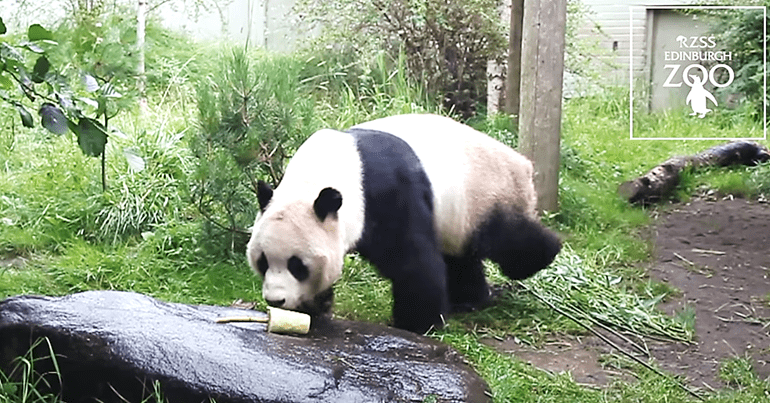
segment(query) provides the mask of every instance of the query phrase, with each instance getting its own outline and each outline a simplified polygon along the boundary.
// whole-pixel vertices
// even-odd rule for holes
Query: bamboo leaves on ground
[[[622,332],[626,332],[641,337],[651,337],[687,343],[693,340],[693,329],[666,315],[657,308],[657,304],[665,295],[657,295],[647,300],[634,293],[629,293],[621,288],[622,278],[587,263],[567,245],[555,260],[550,269],[544,270],[525,283],[525,287],[544,301],[567,311],[587,326],[600,326]]]

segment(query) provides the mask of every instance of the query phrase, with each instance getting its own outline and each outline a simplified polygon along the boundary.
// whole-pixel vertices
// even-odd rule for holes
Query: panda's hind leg
[[[463,256],[459,257],[444,255],[444,260],[447,270],[447,288],[449,296],[449,303],[453,312],[469,312],[483,307],[490,302],[490,291],[487,283],[481,258],[471,255]]]
[[[514,280],[522,280],[528,278],[549,265],[561,249],[561,242],[557,235],[539,222],[521,214],[504,214],[497,210],[486,220],[485,224],[479,232],[477,237],[478,247],[484,251],[482,255],[499,264],[502,271],[506,276]]]

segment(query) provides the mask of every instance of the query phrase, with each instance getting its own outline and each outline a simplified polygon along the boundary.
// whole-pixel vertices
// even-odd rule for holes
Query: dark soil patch
[[[0,268],[9,268],[20,269],[26,266],[27,261],[24,257],[13,255],[8,256],[0,255]]]
[[[686,308],[695,311],[696,344],[691,346],[664,345],[656,346],[653,354],[663,368],[673,373],[684,375],[693,386],[723,386],[718,377],[719,364],[728,358],[750,356],[753,360],[756,373],[763,379],[770,376],[770,204],[753,202],[740,199],[728,199],[717,201],[697,200],[668,210],[658,221],[656,228],[655,266],[650,271],[651,276],[667,283],[681,291],[681,295],[662,305],[662,309],[671,315]]]
[[[619,376],[624,375],[604,368],[600,362],[602,354],[609,352],[608,346],[603,344],[597,337],[576,337],[567,335],[547,341],[541,346],[537,347],[525,346],[513,339],[507,339],[503,340],[491,339],[484,340],[484,343],[493,347],[500,351],[513,355],[544,371],[551,373],[560,373],[568,371],[577,383],[593,385],[606,385],[613,375]]]
[[[752,357],[756,374],[762,379],[770,377],[770,204],[730,198],[718,201],[698,200],[665,208],[654,225],[655,248],[654,262],[649,272],[652,278],[668,284],[679,292],[660,305],[670,315],[695,314],[695,342],[691,345],[647,340],[650,357],[640,357],[645,361],[651,358],[666,372],[682,377],[688,385],[698,388],[719,388],[725,386],[718,375],[720,364],[731,357]],[[489,344],[523,359],[542,369],[554,372],[570,371],[577,382],[601,385],[620,374],[598,363],[603,354],[618,352],[594,336],[581,337],[565,336],[534,349],[509,340],[501,341],[493,340]]]

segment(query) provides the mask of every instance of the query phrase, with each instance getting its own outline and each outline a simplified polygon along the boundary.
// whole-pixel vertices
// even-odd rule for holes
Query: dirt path
[[[653,229],[655,238],[655,260],[649,272],[653,279],[667,283],[680,292],[660,307],[669,314],[685,312],[695,316],[696,341],[693,345],[650,341],[646,344],[655,362],[667,372],[685,377],[688,384],[697,388],[719,388],[724,386],[718,375],[720,363],[731,357],[752,356],[756,373],[762,378],[770,377],[770,204],[738,199],[715,201],[697,200],[687,204],[668,207],[657,218]],[[600,355],[612,352],[610,347],[593,336],[577,338],[566,336],[549,342],[537,349],[522,346],[510,341],[494,341],[490,343],[499,349],[509,352],[539,368],[555,372],[570,371],[577,382],[599,385],[623,374],[601,366]]]
[[[685,375],[693,386],[722,386],[717,376],[719,363],[730,357],[749,355],[753,358],[755,371],[762,378],[770,377],[770,204],[751,202],[741,199],[715,201],[699,200],[671,209],[658,219],[656,239],[656,265],[649,273],[653,277],[666,282],[681,291],[682,295],[664,304],[662,308],[668,313],[680,312],[687,306],[695,309],[696,345],[687,347],[667,345],[660,346],[654,355],[664,369]]]

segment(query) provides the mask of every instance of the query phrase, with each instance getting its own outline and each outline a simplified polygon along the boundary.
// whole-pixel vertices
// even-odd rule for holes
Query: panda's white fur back
[[[536,195],[532,179],[533,167],[527,158],[501,143],[480,132],[446,117],[435,115],[420,115],[412,114],[388,117],[368,122],[355,126],[357,128],[384,131],[403,139],[413,149],[420,160],[431,184],[434,197],[435,225],[444,253],[458,255],[462,253],[470,236],[494,207],[522,213],[532,218],[536,218]]]

